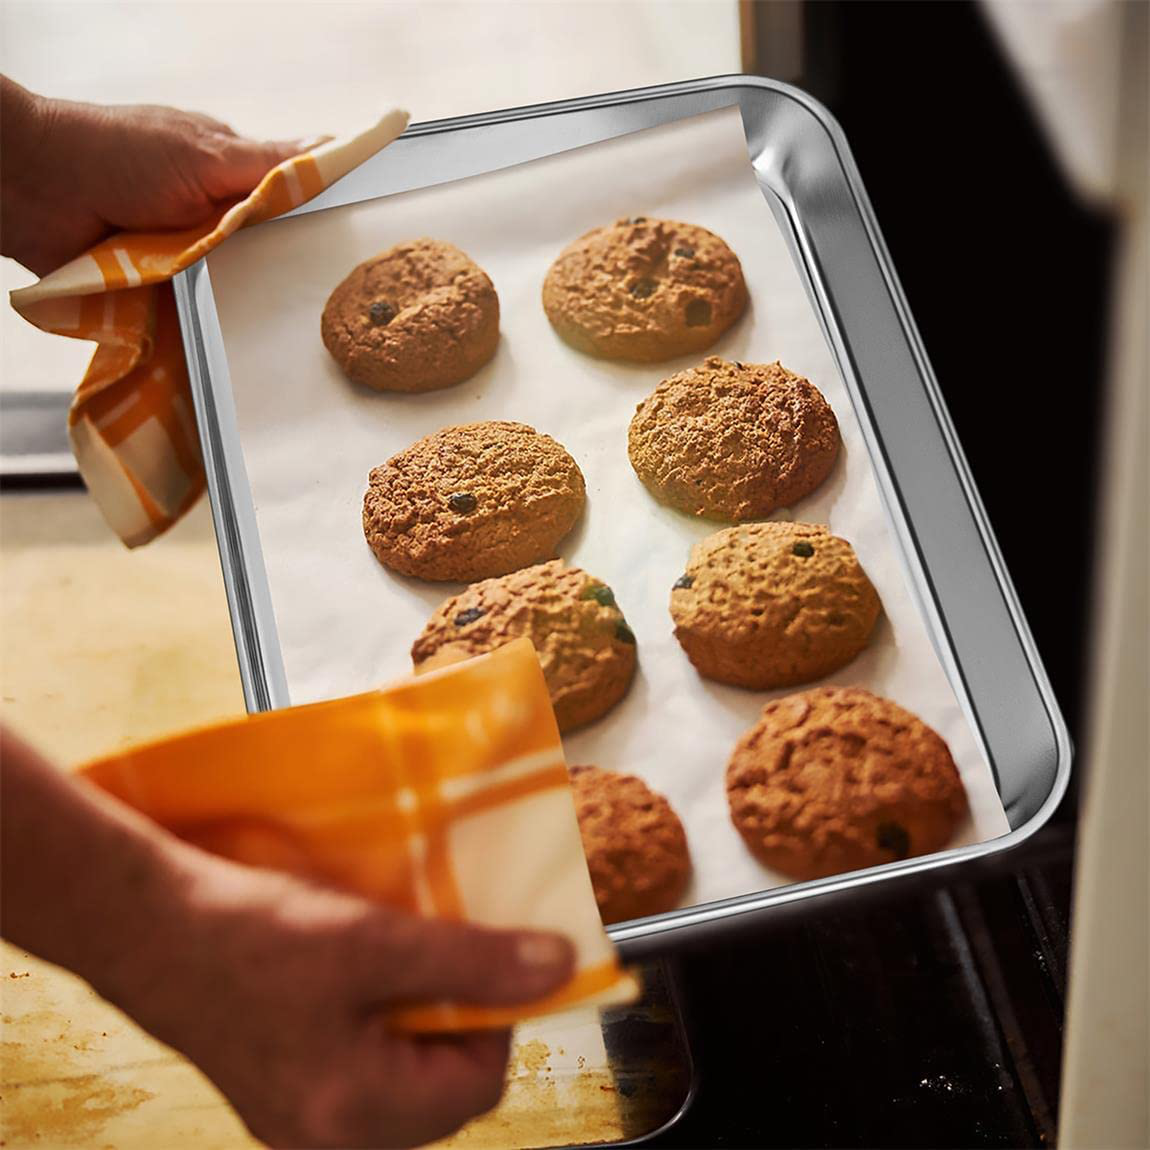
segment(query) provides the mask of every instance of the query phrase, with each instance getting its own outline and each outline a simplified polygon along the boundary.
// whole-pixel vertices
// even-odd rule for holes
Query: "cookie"
[[[349,380],[380,391],[425,392],[452,386],[469,378],[494,356],[499,338],[499,301],[490,278],[464,253],[449,243],[428,239],[418,239],[392,248],[359,265],[334,289],[324,308],[321,325],[322,340]]]
[[[684,895],[691,868],[686,837],[681,822],[665,798],[651,790],[642,779],[592,766],[573,766],[570,776],[584,849],[600,914],[604,923],[617,923],[674,910]]]
[[[432,617],[410,652],[417,671],[490,651],[518,637],[530,637],[539,656],[560,730],[565,732],[599,718],[623,698],[636,669],[636,641],[608,586],[579,569],[556,560],[473,585],[444,603]]]
[[[712,345],[744,312],[748,296],[739,260],[722,239],[703,228],[675,221],[635,217],[589,231],[561,252],[547,273],[542,290],[543,306],[552,326],[567,343],[585,353],[611,359],[647,363],[658,362],[700,351]]]
[[[466,582],[501,575],[550,557],[581,515],[585,500],[585,482],[577,464],[558,442],[522,423],[491,421],[446,428],[422,439],[370,473],[363,509],[363,527],[368,542],[380,563],[398,572],[429,580]]]
[[[743,364],[709,356],[700,366],[668,377],[638,407],[629,429],[628,450],[633,469],[658,501],[694,516],[735,522],[763,518],[813,492],[831,474],[841,441],[835,414],[816,386],[779,364]]]
[[[933,729],[902,707],[859,688],[820,687],[772,701],[765,706],[757,723],[740,738],[727,766],[726,785],[732,820],[753,854],[767,866],[795,879],[814,879],[939,851],[946,847],[968,810],[963,784],[946,743]]]
[[[716,532],[693,546],[685,573],[673,584],[670,609],[678,642],[700,674],[713,680],[755,690],[794,686],[822,678],[850,662],[866,645],[882,608],[879,598],[849,543],[817,524],[769,522],[739,525]]]

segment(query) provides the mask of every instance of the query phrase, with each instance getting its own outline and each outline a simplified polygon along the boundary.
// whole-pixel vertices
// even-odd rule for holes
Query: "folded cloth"
[[[403,1030],[426,1032],[498,1027],[557,1010],[630,1001],[638,988],[622,969],[602,926],[584,857],[563,751],[542,671],[530,640],[522,639],[490,653],[364,695],[259,714],[138,747],[86,766],[86,777],[189,842],[240,862],[281,869],[350,889],[408,912],[498,927],[561,931],[575,943],[577,968],[570,982],[542,1000],[501,1009],[454,1003],[409,1004],[393,1012],[392,1023]]]
[[[205,481],[171,279],[204,256],[238,228],[280,215],[309,200],[394,140],[406,128],[408,113],[394,109],[363,133],[329,142],[285,161],[270,171],[246,200],[222,207],[214,217],[193,230],[156,233],[118,233],[29,287],[11,292],[12,307],[27,320],[46,332],[95,341],[99,345],[75,394],[69,416],[70,439],[83,479],[110,525],[130,548],[150,541],[177,521],[204,491]]]

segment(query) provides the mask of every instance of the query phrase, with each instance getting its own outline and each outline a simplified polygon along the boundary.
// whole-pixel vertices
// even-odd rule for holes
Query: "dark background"
[[[804,87],[829,107],[845,131],[1073,739],[1082,745],[1099,429],[1103,397],[1110,239],[1109,220],[1081,205],[1068,188],[1004,55],[974,3],[823,2],[804,4]],[[697,1072],[698,1095],[686,1118],[651,1144],[668,1147],[1013,1147],[1055,1143],[1076,802],[1074,784],[1051,825],[988,870],[960,870],[926,888],[897,882],[855,909],[834,907],[681,955],[676,961]]]

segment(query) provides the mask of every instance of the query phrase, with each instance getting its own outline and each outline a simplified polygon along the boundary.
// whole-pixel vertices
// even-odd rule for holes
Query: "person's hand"
[[[205,858],[192,885],[144,952],[127,953],[102,990],[151,1032],[189,1056],[223,1092],[256,1137],[275,1147],[408,1147],[442,1137],[497,1103],[502,1090],[509,1048],[508,1031],[412,1038],[389,1031],[386,1010],[396,1003],[445,999],[481,1004],[507,1004],[539,998],[571,976],[571,946],[557,936],[491,931],[440,921],[423,920],[283,876]]]
[[[158,106],[105,106],[46,99],[29,93],[5,78],[0,78],[4,132],[0,188],[3,194],[3,252],[41,275],[67,262],[116,230],[181,230],[204,224],[225,205],[245,196],[273,166],[319,141],[268,142],[245,139],[209,116]]]
[[[0,724],[0,891],[6,940],[73,971],[156,1036],[185,1054],[222,1090],[255,1136],[276,1147],[407,1147],[442,1137],[497,1102],[502,1088],[510,1039],[506,1031],[438,1037],[405,1036],[388,1029],[387,1010],[401,1003],[451,1000],[482,1005],[537,1000],[570,978],[574,960],[569,942],[555,935],[491,930],[413,917],[308,881],[228,862],[183,843],[105,793],[69,777]]]

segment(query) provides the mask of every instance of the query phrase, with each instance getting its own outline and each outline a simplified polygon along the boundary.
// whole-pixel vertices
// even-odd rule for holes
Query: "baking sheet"
[[[769,698],[788,692],[749,692],[699,679],[673,637],[668,596],[694,542],[723,525],[691,519],[654,502],[633,473],[626,452],[626,431],[636,405],[664,376],[699,361],[701,355],[652,366],[610,364],[581,355],[558,340],[539,303],[542,278],[559,249],[590,228],[625,215],[664,216],[702,225],[722,236],[740,257],[752,299],[747,315],[707,353],[750,362],[781,361],[819,386],[838,416],[844,445],[833,474],[815,494],[773,517],[822,522],[851,542],[883,601],[884,612],[868,650],[825,682],[862,686],[893,699],[930,723],[951,746],[970,799],[971,817],[951,845],[963,845],[1007,834],[1008,825],[989,767],[950,685],[914,600],[849,399],[780,231],[751,171],[740,113],[733,107],[466,180],[272,223],[238,234],[208,258],[234,391],[241,444],[251,486],[290,696],[297,704],[369,689],[410,671],[409,648],[434,608],[461,587],[397,577],[377,564],[362,536],[361,505],[369,469],[444,425],[513,418],[554,436],[575,456],[587,480],[588,502],[582,521],[559,549],[563,557],[611,585],[638,639],[640,670],[627,699],[607,717],[565,739],[568,760],[639,774],[668,797],[684,821],[696,869],[684,906],[760,891],[788,881],[752,859],[730,821],[722,777],[729,751]],[[489,273],[500,296],[502,340],[495,359],[464,385],[425,396],[382,395],[349,384],[319,339],[320,315],[329,292],[358,262],[398,242],[425,235],[453,242]]]

